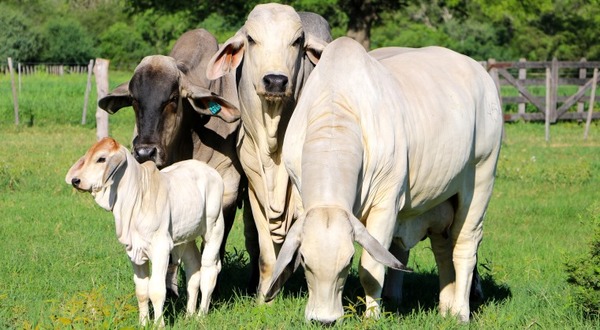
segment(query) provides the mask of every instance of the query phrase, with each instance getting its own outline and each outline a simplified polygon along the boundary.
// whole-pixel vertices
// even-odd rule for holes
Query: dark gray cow
[[[192,158],[205,162],[217,170],[223,178],[225,188],[223,202],[223,208],[226,227],[221,252],[222,258],[227,235],[232,226],[245,184],[245,178],[235,149],[238,130],[240,125],[237,94],[234,75],[230,74],[213,81],[207,80],[205,72],[207,63],[218,50],[218,43],[212,34],[202,29],[185,32],[178,40],[168,56],[154,55],[145,57],[137,67],[130,81],[121,85],[99,101],[99,106],[108,112],[113,113],[124,107],[132,106],[136,116],[136,135],[133,140],[133,154],[138,162],[154,161],[160,169],[179,161]]]

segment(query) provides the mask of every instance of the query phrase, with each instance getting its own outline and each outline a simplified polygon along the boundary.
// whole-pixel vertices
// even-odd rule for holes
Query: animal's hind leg
[[[383,297],[389,299],[397,305],[401,305],[402,301],[403,287],[404,271],[395,270],[395,269],[388,268],[384,283],[383,292]],[[389,250],[402,264],[407,265],[409,257],[409,250],[406,250],[397,244],[395,244],[393,240]]]
[[[214,226],[207,228],[207,232],[203,238],[203,250],[201,255],[200,282],[201,298],[199,310],[199,314],[207,314],[212,294],[215,287],[218,275],[221,269],[221,261],[219,255],[220,246],[223,239],[224,225],[222,212],[220,212],[218,221],[210,222],[207,223],[214,223]]]
[[[195,313],[197,305],[198,293],[200,288],[201,276],[201,256],[195,241],[186,243],[182,252],[182,260],[184,264],[184,269],[186,274],[187,292],[188,296],[187,300],[186,311],[189,317]]]
[[[453,246],[452,241],[447,235],[439,234],[430,234],[429,236],[437,267],[438,268],[440,292],[439,297],[439,311],[442,316],[446,316],[450,310],[454,301],[455,287],[455,272],[452,257]]]
[[[455,297],[452,305],[451,312],[464,322],[469,320],[470,312],[469,299],[474,269],[476,265],[478,248],[481,241],[483,232],[482,228],[484,215],[491,196],[493,185],[493,175],[495,166],[488,164],[478,166],[472,190],[458,194],[459,199],[455,222],[451,230],[451,236],[454,242],[453,257],[456,281],[455,282]]]

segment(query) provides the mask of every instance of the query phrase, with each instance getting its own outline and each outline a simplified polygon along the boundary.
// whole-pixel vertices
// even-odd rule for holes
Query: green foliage
[[[47,62],[54,63],[77,64],[84,64],[88,63],[90,59],[95,58],[96,54],[93,45],[93,40],[78,21],[68,18],[62,17],[58,17],[47,22],[42,31],[43,46],[41,53],[41,60]]]
[[[40,37],[32,28],[32,22],[25,17],[19,10],[12,8],[5,4],[0,3],[0,58],[4,61],[6,57],[11,57],[15,60],[20,61],[31,61],[36,59],[40,48]]]
[[[120,65],[124,65],[129,68],[134,68],[142,58],[147,55],[154,54],[154,50],[150,44],[144,39],[141,33],[133,26],[124,22],[117,22],[100,35],[100,56],[108,59]]]
[[[600,320],[600,203],[595,203],[589,209],[589,218],[583,218],[579,221],[593,222],[595,228],[593,234],[589,247],[589,251],[566,263],[566,269],[568,276],[567,281],[572,285],[575,304],[581,308],[585,316],[593,319]]]

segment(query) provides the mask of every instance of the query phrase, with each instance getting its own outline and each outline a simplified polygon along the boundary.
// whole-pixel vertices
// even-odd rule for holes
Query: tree
[[[370,45],[370,31],[373,26],[381,23],[381,13],[397,10],[402,5],[403,1],[395,0],[299,0],[285,0],[281,2],[294,6],[298,10],[305,10],[317,12],[323,16],[334,26],[344,23],[347,27],[347,35],[355,39],[368,49]],[[129,0],[130,10],[134,13],[139,13],[151,9],[163,12],[185,12],[187,17],[197,23],[201,22],[214,14],[222,18],[227,28],[238,27],[242,25],[248,14],[257,3],[265,2],[256,0],[244,1],[234,0],[212,1],[204,1],[200,0],[183,2],[174,0],[163,1],[159,0]]]
[[[96,54],[93,44],[93,40],[78,21],[69,18],[57,17],[47,22],[42,30],[43,46],[41,53],[41,59],[48,62],[76,64],[84,64],[88,63],[89,59],[94,58]]]
[[[32,61],[36,59],[40,48],[40,36],[31,28],[32,22],[27,19],[21,12],[6,5],[0,3],[0,56],[4,61],[8,56],[19,61]]]

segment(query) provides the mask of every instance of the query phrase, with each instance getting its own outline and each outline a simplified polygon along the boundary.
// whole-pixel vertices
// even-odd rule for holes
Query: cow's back
[[[496,88],[490,76],[479,63],[465,56],[441,47],[428,47],[411,51],[404,48],[398,49],[398,55],[392,56],[386,55],[380,62],[396,77],[408,106],[404,111],[404,129],[410,142],[408,146],[410,197],[406,209],[415,208],[419,209],[446,199],[457,192],[464,184],[464,180],[470,178],[480,162],[489,161],[495,163],[501,140],[502,117]]]

